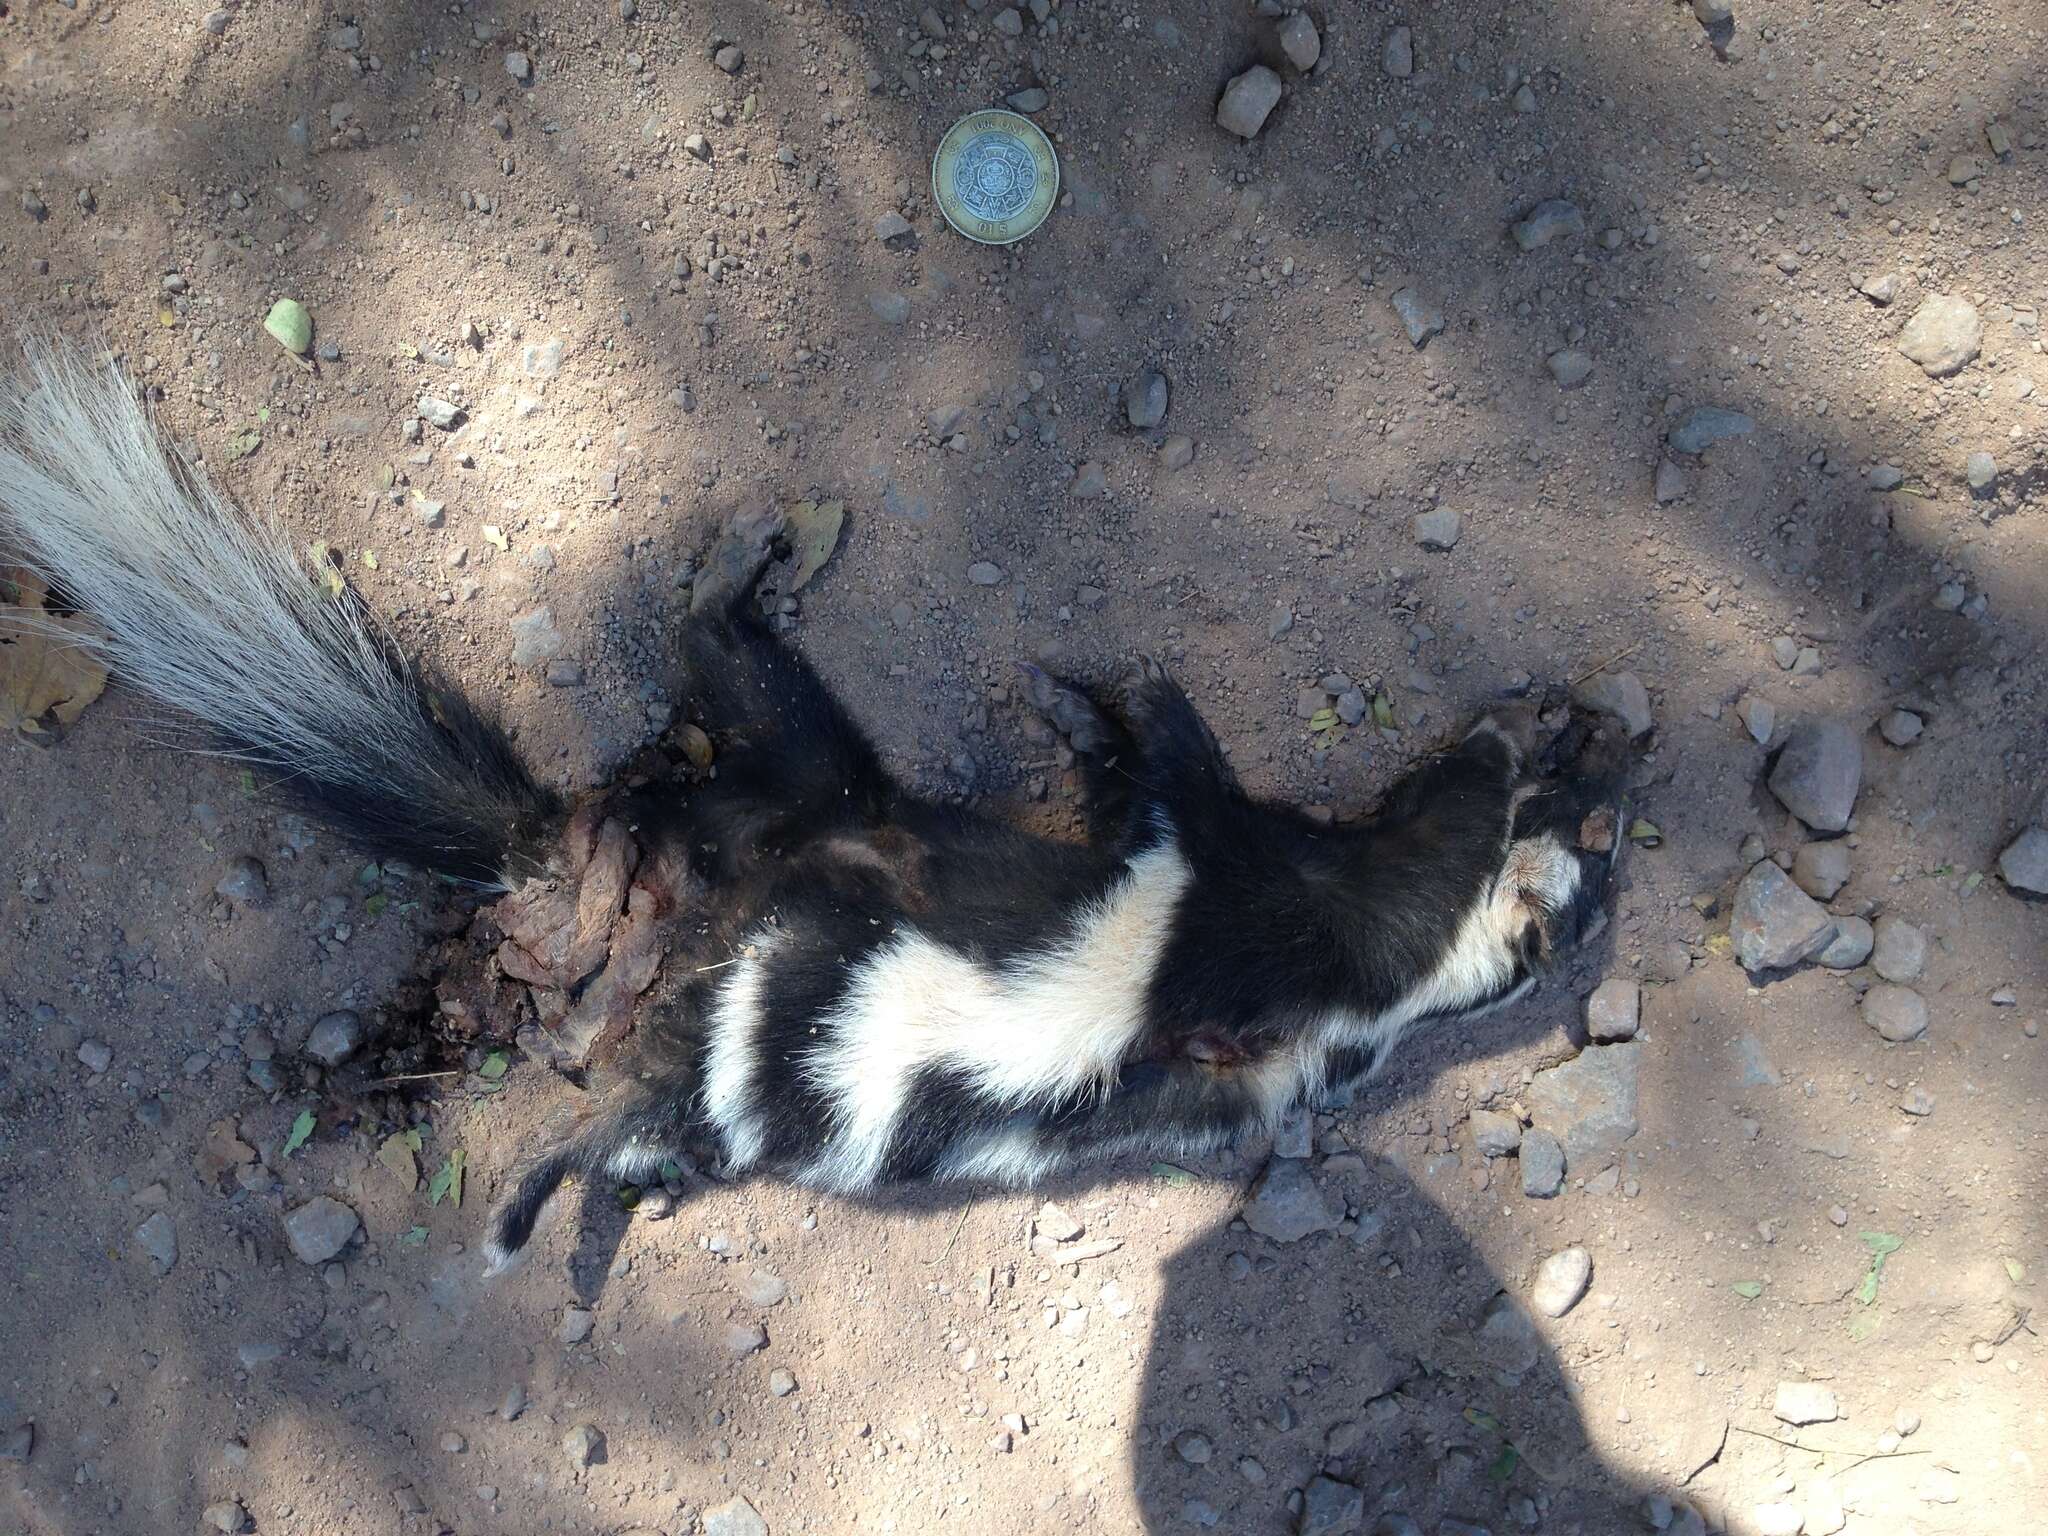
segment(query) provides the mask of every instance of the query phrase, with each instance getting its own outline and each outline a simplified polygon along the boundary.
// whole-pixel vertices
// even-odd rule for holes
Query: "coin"
[[[1036,230],[1049,214],[1058,195],[1058,160],[1046,135],[1029,119],[1010,111],[991,109],[971,114],[955,123],[942,140],[933,161],[933,197],[949,225],[972,241],[994,245],[1012,244]]]

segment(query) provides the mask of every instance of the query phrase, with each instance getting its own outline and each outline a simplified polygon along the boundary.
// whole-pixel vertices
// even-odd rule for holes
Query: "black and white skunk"
[[[1111,713],[1079,686],[1027,669],[1027,695],[1070,742],[1083,783],[1087,842],[1058,842],[905,791],[813,670],[753,619],[751,593],[777,527],[768,515],[737,520],[706,567],[682,636],[693,716],[715,743],[717,775],[591,797],[630,833],[659,932],[662,980],[640,994],[613,1081],[566,1135],[527,1162],[491,1219],[488,1252],[501,1265],[526,1246],[543,1205],[570,1174],[645,1181],[668,1160],[707,1152],[728,1172],[765,1171],[838,1193],[920,1178],[1026,1184],[1083,1161],[1134,1152],[1187,1157],[1270,1127],[1294,1105],[1324,1101],[1372,1074],[1407,1030],[1511,1002],[1598,920],[1618,841],[1620,741],[1576,720],[1540,755],[1528,706],[1497,710],[1399,784],[1369,823],[1334,828],[1244,794],[1207,726],[1161,667],[1142,663]],[[104,629],[100,645],[115,674],[201,726],[212,748],[258,765],[307,812],[372,853],[510,891],[561,879],[580,818],[533,781],[495,730],[404,661],[361,604],[320,590],[279,536],[251,525],[160,442],[116,366],[32,343],[23,380],[0,398],[0,556],[33,568]]]

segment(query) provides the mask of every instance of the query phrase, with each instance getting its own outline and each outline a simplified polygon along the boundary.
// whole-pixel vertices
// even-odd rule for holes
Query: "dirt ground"
[[[2034,1303],[2045,1272],[2048,907],[2000,880],[1998,852],[2048,811],[2048,476],[2039,318],[2048,270],[2044,15],[2028,0],[1773,0],[1713,29],[1666,0],[1316,9],[1322,55],[1248,144],[1214,124],[1224,81],[1278,51],[1274,19],[1206,0],[1027,7],[582,1],[545,7],[0,0],[0,315],[114,346],[222,486],[305,543],[325,539],[394,630],[501,714],[542,776],[595,785],[684,711],[667,642],[697,553],[728,514],[762,499],[841,498],[846,534],[790,626],[909,781],[1069,826],[1074,786],[1012,684],[1020,658],[1107,678],[1139,650],[1168,657],[1254,790],[1353,816],[1475,703],[1507,687],[1633,673],[1650,691],[1636,808],[1663,836],[1627,853],[1614,924],[1578,965],[1506,1015],[1425,1041],[1294,1152],[1334,1229],[1277,1242],[1237,1219],[1267,1146],[1188,1170],[1134,1164],[1029,1195],[937,1192],[877,1205],[689,1177],[628,1213],[609,1188],[561,1202],[524,1270],[483,1282],[477,1224],[511,1160],[577,1092],[544,1066],[475,1049],[451,1076],[407,1037],[406,989],[457,907],[425,881],[373,867],[253,798],[234,767],[164,752],[117,687],[54,746],[0,743],[0,1528],[13,1533],[1180,1531],[2017,1533],[2039,1524],[2048,1395]],[[1860,731],[1864,769],[1837,915],[1904,919],[1926,935],[1924,1036],[1890,1044],[1858,1012],[1874,972],[1807,965],[1752,983],[1729,953],[1732,892],[1757,849],[1788,860],[1809,837],[1764,786],[1769,748],[1819,715]],[[1010,250],[969,245],[933,212],[928,157],[956,117],[1035,86],[1064,170],[1060,207]],[[1545,1122],[1543,1072],[1584,1049],[1627,1058],[1635,1132],[1572,1157],[1555,1198],[1524,1196],[1529,1159],[1482,1155],[1476,1107]],[[1937,380],[1897,349],[1906,321],[1933,294],[1976,307],[1979,354]],[[361,1218],[338,1257],[309,1266],[287,1246],[284,1216],[325,1194]],[[1611,976],[1641,984],[1639,1045],[1585,1045],[1586,997]],[[302,1054],[316,1019],[344,1008],[384,1035],[331,1079]],[[1590,1292],[1560,1318],[1531,1305],[1540,1265],[1573,1245],[1591,1256]],[[1393,719],[1312,730],[1319,680],[1341,671]],[[1701,405],[1744,412],[1753,429],[1688,456],[1665,439]],[[279,296],[312,312],[317,356],[302,368],[260,329]],[[1584,225],[1525,251],[1508,231],[1546,198],[1575,204]],[[1164,423],[1133,429],[1120,390],[1146,368],[1171,384]],[[1108,1253],[1061,1264],[1048,1197]],[[1442,321],[1419,350],[1390,299],[1406,288]],[[242,857],[264,866],[267,901],[215,894]],[[1458,513],[1451,548],[1422,547],[1417,515]],[[463,408],[454,432],[415,423],[422,394]],[[1874,728],[1899,706],[1925,723],[1903,748]],[[464,1187],[430,1203],[429,1181],[461,1150]],[[559,653],[515,664],[515,638],[554,631]],[[1781,1415],[1781,1382],[1831,1402]],[[379,1149],[412,1125],[417,1171]]]

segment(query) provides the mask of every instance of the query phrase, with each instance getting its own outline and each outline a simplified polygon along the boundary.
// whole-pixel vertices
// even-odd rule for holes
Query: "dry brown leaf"
[[[0,726],[32,735],[45,734],[50,720],[65,726],[75,723],[84,709],[104,691],[108,674],[96,654],[82,642],[93,636],[92,626],[81,618],[63,616],[47,610],[47,587],[29,572],[0,567]]]
[[[832,555],[838,544],[844,519],[844,503],[837,500],[818,504],[806,500],[794,504],[787,512],[787,539],[797,558],[789,589],[792,593],[802,589]]]
[[[714,760],[714,747],[709,737],[698,725],[686,722],[678,732],[679,743],[686,757],[694,769],[701,773],[709,770]]]
[[[195,1159],[195,1171],[203,1182],[214,1182],[238,1166],[257,1161],[256,1149],[239,1139],[237,1123],[230,1117],[212,1123]]]

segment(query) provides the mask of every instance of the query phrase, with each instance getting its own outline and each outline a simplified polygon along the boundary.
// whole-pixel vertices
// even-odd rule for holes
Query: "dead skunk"
[[[279,538],[246,522],[189,467],[167,456],[118,371],[56,346],[31,345],[23,385],[0,397],[0,554],[40,572],[103,627],[106,660],[128,683],[202,724],[212,747],[267,769],[301,809],[370,852],[504,889],[495,966],[533,989],[548,1041],[617,1049],[610,1081],[568,1133],[527,1161],[491,1220],[494,1262],[518,1254],[552,1192],[572,1173],[641,1181],[690,1154],[844,1193],[920,1178],[1027,1183],[1091,1158],[1198,1155],[1365,1079],[1410,1028],[1477,1015],[1519,996],[1598,919],[1618,841],[1619,737],[1576,720],[1540,754],[1526,705],[1494,712],[1400,783],[1369,823],[1334,828],[1243,793],[1206,725],[1162,668],[1141,663],[1112,711],[1080,686],[1027,669],[1027,694],[1071,744],[1083,785],[1087,841],[1062,843],[906,791],[812,669],[751,617],[751,590],[779,526],[772,514],[736,520],[700,578],[682,637],[693,715],[716,748],[717,775],[704,783],[661,780],[592,796],[572,812],[534,783],[498,733],[404,662],[359,604],[321,593]]]

